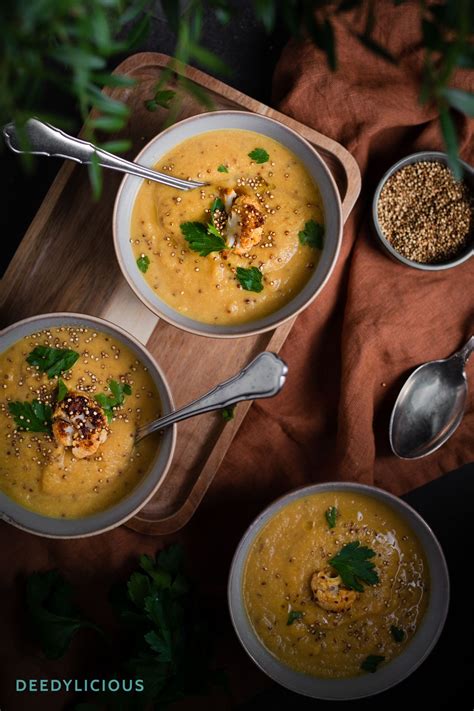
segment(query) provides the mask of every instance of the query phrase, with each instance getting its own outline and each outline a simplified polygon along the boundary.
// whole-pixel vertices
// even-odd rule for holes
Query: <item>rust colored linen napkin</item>
[[[355,155],[363,173],[363,190],[357,206],[345,227],[342,250],[335,272],[319,298],[298,319],[281,353],[291,367],[287,385],[277,399],[254,404],[204,501],[191,523],[173,539],[185,542],[191,569],[220,619],[219,662],[228,671],[235,701],[268,683],[239,647],[226,615],[224,591],[229,564],[238,539],[255,514],[278,495],[305,483],[338,479],[374,483],[399,495],[474,458],[474,402],[471,394],[463,424],[451,440],[433,456],[414,462],[400,461],[390,453],[387,435],[388,419],[396,394],[408,372],[421,362],[451,354],[474,330],[473,261],[448,272],[424,273],[396,264],[380,252],[369,230],[369,206],[373,189],[385,169],[395,160],[415,150],[442,148],[434,109],[418,104],[418,77],[422,59],[416,7],[406,3],[395,9],[391,3],[377,3],[381,8],[375,38],[384,42],[399,61],[395,67],[371,54],[356,41],[348,28],[357,26],[358,17],[349,15],[336,25],[340,71],[331,74],[322,55],[308,43],[289,43],[275,74],[274,97],[282,111],[342,143]],[[15,678],[99,677],[104,666],[103,652],[92,633],[83,633],[64,660],[54,664],[42,659],[31,641],[22,598],[24,578],[30,571],[58,567],[78,590],[80,602],[92,619],[111,621],[105,593],[111,584],[129,574],[138,553],[153,553],[167,541],[143,536],[123,528],[89,539],[68,542],[40,539],[1,523],[0,566],[0,706],[8,711],[64,708],[65,696],[49,694],[20,695],[15,692]],[[459,116],[462,158],[474,162],[474,123]],[[193,701],[187,708],[225,709],[230,707],[220,696],[217,700]],[[474,91],[474,74],[459,73],[455,85]]]

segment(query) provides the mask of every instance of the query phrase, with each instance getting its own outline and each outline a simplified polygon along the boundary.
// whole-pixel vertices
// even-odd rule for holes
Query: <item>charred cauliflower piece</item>
[[[93,399],[83,392],[69,391],[63,400],[57,404],[53,414],[52,431],[57,444],[65,448],[71,447],[73,456],[77,458],[84,458],[94,454],[107,438],[109,431],[106,417],[102,409]]]
[[[253,197],[245,195],[240,195],[233,200],[228,216],[225,233],[228,247],[237,254],[244,254],[261,241],[263,232],[263,226],[265,219],[264,215],[261,211],[258,201]],[[227,210],[227,205],[229,197],[224,196],[224,202]]]
[[[350,609],[354,603],[357,597],[357,592],[342,587],[342,581],[340,575],[334,575],[330,569],[326,569],[313,574],[310,584],[315,600],[320,607],[327,611],[336,612],[344,612]]]

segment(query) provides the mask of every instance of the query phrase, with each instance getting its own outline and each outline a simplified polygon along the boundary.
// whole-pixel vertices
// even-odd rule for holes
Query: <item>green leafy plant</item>
[[[263,290],[263,273],[256,267],[245,268],[237,267],[236,272],[236,277],[243,289],[259,293]]]
[[[355,590],[362,593],[364,589],[362,582],[368,585],[373,585],[379,582],[379,577],[375,569],[375,564],[368,559],[375,557],[375,552],[371,549],[361,545],[359,541],[354,541],[343,546],[339,552],[329,560],[329,564],[335,569],[340,576],[344,585],[348,588]]]
[[[221,415],[224,421],[228,422],[233,420],[235,416],[235,410],[236,404],[226,407],[221,410]]]
[[[405,636],[405,631],[401,628],[400,628],[393,625],[390,628],[390,632],[393,638],[397,643],[401,643],[404,640]]]
[[[18,429],[24,431],[50,433],[52,421],[52,410],[51,406],[36,399],[30,402],[26,401],[24,402],[16,401],[8,403],[8,409],[13,418]]]
[[[370,673],[375,673],[378,667],[385,659],[385,657],[381,655],[369,655],[361,662],[361,669]]]
[[[70,349],[56,348],[45,346],[36,346],[29,354],[26,359],[28,363],[47,375],[49,379],[59,375],[63,372],[68,370],[75,364],[79,357],[79,353]]]
[[[251,151],[248,155],[252,160],[258,164],[261,164],[269,161],[269,153],[264,149],[260,148],[256,148]]]
[[[133,572],[127,581],[111,589],[110,602],[119,626],[113,639],[106,634],[101,627],[88,620],[73,602],[73,589],[58,571],[37,572],[28,577],[26,588],[26,602],[31,632],[47,658],[57,659],[65,653],[77,631],[88,628],[96,631],[106,646],[106,657],[109,663],[110,678],[141,679],[144,685],[144,692],[99,692],[75,707],[96,711],[104,708],[123,711],[148,708],[163,709],[184,696],[208,692],[213,684],[223,683],[222,674],[212,668],[212,651],[211,628],[194,588],[184,571],[184,553],[181,546],[173,545],[157,554],[156,559],[146,555],[140,555],[138,569]]]
[[[303,616],[303,611],[291,610],[288,614],[287,622],[287,626],[291,626],[294,622],[302,618]]]
[[[336,525],[336,520],[338,515],[338,511],[337,507],[333,506],[330,506],[325,512],[325,518],[329,528],[330,529],[334,528]]]
[[[127,383],[122,384],[112,379],[109,383],[109,388],[111,392],[111,395],[100,393],[95,396],[96,401],[104,411],[109,422],[112,420],[115,415],[115,408],[120,407],[124,404],[125,396],[131,395],[132,391],[131,386]]]
[[[324,226],[314,220],[310,220],[305,223],[304,229],[298,233],[300,243],[317,249],[322,250],[323,246],[324,230]]]

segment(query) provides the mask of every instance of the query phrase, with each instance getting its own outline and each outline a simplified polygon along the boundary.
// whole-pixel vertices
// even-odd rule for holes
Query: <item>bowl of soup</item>
[[[2,519],[29,532],[49,537],[70,538],[92,535],[118,526],[133,516],[156,492],[163,480],[171,462],[176,438],[175,426],[135,442],[137,427],[173,410],[173,402],[165,377],[151,355],[133,336],[105,320],[79,314],[59,313],[32,317],[14,324],[0,334],[0,513]]]
[[[268,117],[240,111],[221,111],[202,114],[184,120],[163,131],[142,150],[135,161],[167,174],[204,183],[202,187],[183,191],[129,175],[124,178],[116,199],[113,222],[115,249],[122,272],[137,296],[156,314],[176,326],[196,334],[217,337],[238,337],[272,329],[294,316],[311,303],[329,279],[339,254],[343,224],[339,193],[329,170],[314,148],[295,131]]]
[[[418,514],[402,500],[380,489],[353,483],[325,483],[299,489],[277,500],[258,516],[243,536],[232,563],[229,580],[228,595],[231,618],[239,640],[254,662],[271,678],[293,691],[315,698],[333,700],[356,699],[379,693],[395,685],[414,671],[432,650],[443,628],[449,604],[449,577],[442,549],[430,528]]]

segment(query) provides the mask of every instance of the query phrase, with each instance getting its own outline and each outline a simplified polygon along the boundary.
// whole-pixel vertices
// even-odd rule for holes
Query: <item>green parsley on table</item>
[[[298,233],[300,244],[323,250],[324,226],[313,220],[310,220],[305,223],[304,229]]]
[[[150,262],[150,261],[149,257],[145,255],[141,255],[136,261],[136,263],[139,269],[142,273],[146,273],[148,269]]]
[[[331,529],[335,527],[336,523],[336,519],[338,514],[338,510],[336,506],[331,506],[326,510],[325,515],[326,520],[329,528]]]
[[[405,631],[401,628],[400,628],[393,625],[390,628],[390,632],[393,638],[397,643],[401,643],[404,640],[405,636]]]
[[[243,289],[259,293],[263,290],[263,273],[256,267],[245,268],[237,267],[236,272],[237,278]]]
[[[68,388],[64,382],[60,377],[58,380],[57,396],[56,397],[57,402],[61,402],[65,397],[68,391]]]
[[[265,149],[261,148],[256,148],[247,154],[252,160],[259,164],[266,163],[269,159],[269,155]]]
[[[369,655],[362,661],[361,665],[361,669],[371,673],[375,673],[380,663],[382,663],[385,659],[385,657],[380,655]]]
[[[156,111],[159,106],[163,108],[169,109],[171,101],[172,101],[176,94],[176,92],[172,90],[168,90],[160,90],[156,92],[153,99],[144,102],[146,108],[150,111]]]
[[[287,625],[288,626],[292,625],[294,621],[298,620],[298,619],[302,618],[303,614],[303,612],[295,610],[291,610],[288,614]]]
[[[222,164],[218,166],[217,171],[223,173],[227,173],[229,172],[227,167],[223,164]]]
[[[191,250],[198,252],[202,256],[206,256],[213,252],[219,252],[225,249],[225,241],[220,235],[216,234],[218,232],[214,225],[210,226],[196,221],[194,222],[185,222],[180,225],[181,231]],[[212,230],[209,230],[209,226],[213,228]]]
[[[100,405],[106,415],[109,422],[114,418],[114,409],[124,404],[125,396],[131,395],[132,389],[128,383],[123,384],[111,379],[109,383],[109,388],[112,394],[108,396],[108,395],[101,393],[96,395],[95,398],[96,402]]]
[[[52,420],[52,410],[51,406],[36,399],[30,402],[26,401],[24,402],[16,401],[7,403],[9,411],[13,417],[17,428],[21,430],[33,432],[41,432],[50,433]]]
[[[364,589],[362,582],[368,585],[373,585],[379,582],[379,577],[375,569],[375,564],[367,559],[369,559],[375,556],[375,552],[371,549],[361,545],[359,541],[354,541],[343,546],[339,552],[334,557],[329,560],[329,564],[335,569],[340,576],[344,585],[348,588],[362,593]]]
[[[34,366],[47,375],[49,379],[59,375],[63,372],[68,370],[75,364],[79,357],[79,353],[73,350],[61,348],[57,348],[45,346],[36,346],[30,353],[26,359],[29,364]]]
[[[235,415],[235,409],[236,405],[232,405],[222,409],[221,412],[222,417],[226,423],[227,422],[233,420]]]

